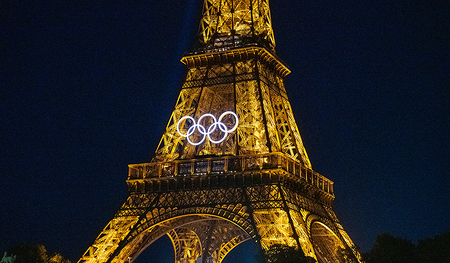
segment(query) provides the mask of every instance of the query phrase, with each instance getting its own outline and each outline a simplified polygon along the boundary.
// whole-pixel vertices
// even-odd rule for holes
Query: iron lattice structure
[[[212,262],[220,263],[232,248],[251,238],[265,250],[276,243],[299,247],[309,256],[316,258],[320,262],[338,262],[336,251],[339,247],[351,250],[357,259],[361,259],[353,243],[342,227],[332,208],[334,197],[332,181],[313,171],[298,130],[283,82],[289,70],[275,55],[275,43],[272,30],[268,0],[204,0],[203,14],[200,25],[198,46],[181,60],[187,67],[188,72],[173,112],[151,163],[129,165],[129,175],[127,181],[129,195],[126,201],[81,258],[78,263],[99,262],[131,262],[152,243],[163,235],[168,235],[173,243],[176,263]],[[221,114],[229,111],[236,113],[237,119],[231,114],[216,121]],[[238,126],[234,131],[229,130],[233,126]]]

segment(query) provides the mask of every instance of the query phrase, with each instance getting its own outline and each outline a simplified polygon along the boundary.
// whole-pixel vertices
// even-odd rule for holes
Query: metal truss
[[[175,262],[195,262],[199,257],[203,258],[207,261],[217,262],[221,262],[228,252],[236,246],[245,241],[251,238],[247,233],[233,223],[215,218],[212,219],[189,224],[186,226],[171,231],[168,234],[171,239],[175,249]]]
[[[234,247],[251,238],[260,242],[262,248],[266,249],[274,244],[286,244],[292,246],[300,246],[306,254],[316,258],[317,251],[330,251],[330,245],[311,235],[316,232],[312,226],[315,222],[322,222],[340,240],[345,240],[340,234],[343,230],[335,217],[330,215],[332,196],[318,187],[311,187],[307,181],[297,177],[283,169],[262,169],[220,174],[215,185],[214,176],[206,174],[190,176],[197,179],[191,182],[182,176],[180,181],[173,177],[154,177],[129,179],[130,195],[128,199],[95,242],[88,250],[79,262],[124,262],[137,258],[142,251],[164,234],[168,234],[174,246],[176,262],[193,262],[201,257],[204,262],[220,263],[223,259]],[[226,182],[227,187],[220,187],[220,178]],[[172,191],[165,187],[173,187]],[[322,194],[322,199],[316,199]],[[344,242],[339,241],[340,247]]]
[[[167,233],[174,247],[176,263],[197,263],[201,257],[201,263],[220,263],[233,248],[251,238],[264,250],[275,244],[284,244],[301,248],[306,255],[316,258],[320,263],[337,262],[336,249],[340,247],[351,249],[357,258],[361,259],[350,238],[342,227],[332,208],[334,197],[332,181],[313,171],[295,120],[284,84],[284,78],[291,72],[275,55],[275,47],[268,0],[204,0],[203,14],[199,29],[200,45],[181,59],[187,68],[187,74],[176,104],[159,144],[150,163],[129,165],[128,185],[129,195],[126,201],[80,259],[78,263],[133,262],[149,245]],[[185,137],[194,121],[199,123],[203,114],[211,114],[217,118],[226,111],[231,111],[237,115],[238,121],[229,116],[221,120],[221,124],[213,124],[213,120],[203,120],[202,126],[220,125],[222,132],[238,122],[237,129],[227,132],[220,143],[215,142],[217,134],[213,134],[202,142],[202,132],[197,132]]]
[[[197,258],[201,256],[201,250],[200,241],[196,233],[190,229],[186,228],[179,228],[170,231],[167,235],[169,236],[173,244],[175,251],[175,263],[196,263]]]
[[[232,47],[241,46],[249,42],[257,42],[272,50],[275,48],[275,42],[272,27],[268,0],[204,0],[203,13],[200,25],[199,35],[201,39],[202,47],[211,50],[217,50]]]
[[[171,161],[177,159],[191,159],[197,156],[242,155],[276,152],[282,152],[310,168],[311,165],[296,125],[283,83],[283,78],[290,72],[284,65],[265,49],[256,47],[250,47],[231,50],[219,53],[190,55],[181,60],[190,68],[176,105],[156,152],[154,161]],[[212,144],[207,140],[204,144],[197,146],[188,143],[187,138],[180,135],[177,131],[178,123],[183,116],[190,116],[198,120],[205,112],[217,116],[226,111],[236,112],[239,117],[239,125],[236,131],[227,136],[226,140],[219,144]],[[181,130],[187,134],[187,125],[181,124]],[[199,140],[194,134],[192,141]]]

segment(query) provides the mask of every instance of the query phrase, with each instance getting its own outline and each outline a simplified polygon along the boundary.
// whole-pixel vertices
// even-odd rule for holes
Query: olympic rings
[[[204,142],[207,136],[209,141],[216,144],[223,142],[229,133],[233,132],[237,128],[238,124],[238,117],[234,112],[230,111],[225,111],[227,112],[222,113],[218,120],[213,115],[208,113],[201,116],[196,123],[194,118],[190,116],[185,116],[181,118],[178,122],[177,127],[177,131],[182,137],[186,137],[189,143],[195,146],[200,144]],[[231,114],[234,117],[236,121],[234,126],[229,130],[226,125],[221,121],[227,114]],[[189,120],[193,123],[191,127],[189,127],[186,134],[183,134],[180,130],[180,124],[182,124],[184,120]],[[194,134],[196,129],[203,135],[202,139],[198,142],[192,142],[189,137]],[[212,139],[210,135],[217,129],[217,128],[224,133],[223,137],[217,140]],[[212,118],[213,122],[207,130],[203,125],[200,124],[203,119],[208,117]]]

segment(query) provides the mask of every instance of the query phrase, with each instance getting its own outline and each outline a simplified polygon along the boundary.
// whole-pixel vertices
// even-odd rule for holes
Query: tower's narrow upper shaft
[[[264,47],[270,51],[274,51],[275,45],[268,0],[204,0],[203,12],[199,30],[200,44],[200,48],[204,50],[213,50],[221,48],[240,47],[247,45],[256,45]]]

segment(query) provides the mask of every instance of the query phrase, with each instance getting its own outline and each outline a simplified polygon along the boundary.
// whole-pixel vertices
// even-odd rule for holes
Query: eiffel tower
[[[247,240],[252,240],[265,251],[273,244],[282,244],[299,248],[308,256],[315,258],[319,262],[339,262],[337,254],[338,247],[347,250],[360,262],[360,256],[351,240],[341,225],[332,208],[334,197],[333,182],[313,170],[298,130],[283,82],[290,71],[276,55],[268,0],[204,0],[198,36],[199,40],[195,48],[180,60],[187,68],[187,74],[175,107],[151,162],[129,165],[127,184],[129,193],[128,198],[78,262],[133,262],[152,242],[167,234],[174,245],[175,263],[220,263],[232,249]]]

